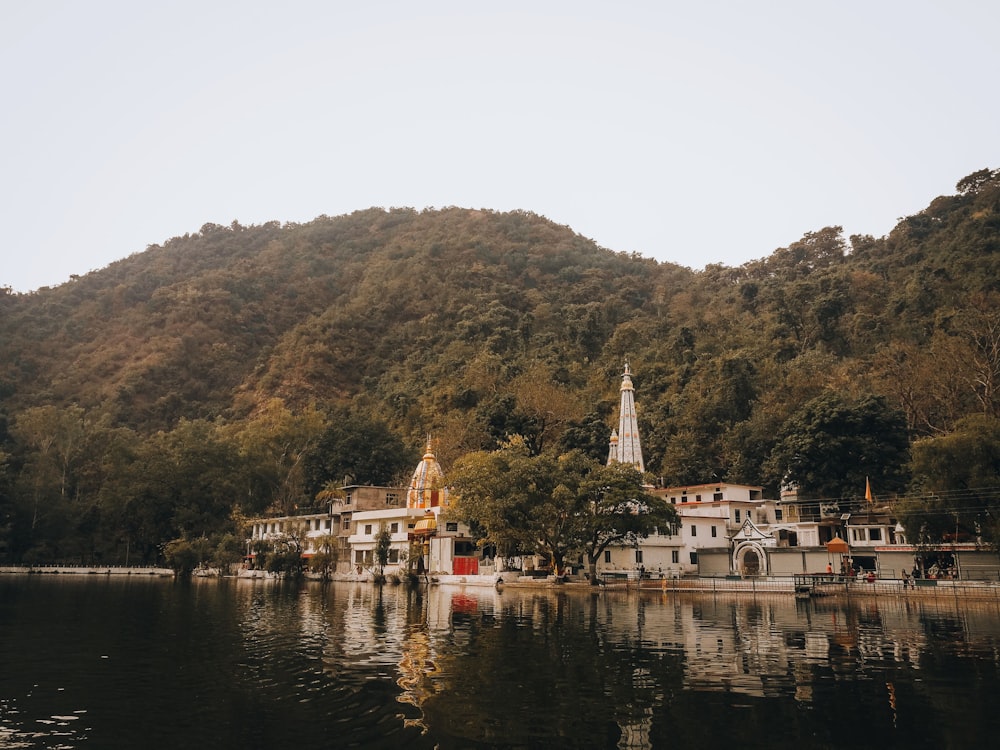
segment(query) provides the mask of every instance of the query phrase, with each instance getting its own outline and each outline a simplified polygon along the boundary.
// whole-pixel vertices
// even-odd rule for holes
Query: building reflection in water
[[[943,703],[941,683],[909,677],[925,669],[929,652],[982,658],[984,650],[1000,673],[1000,648],[993,643],[999,622],[997,607],[952,606],[896,599],[795,601],[783,596],[749,598],[604,591],[599,593],[507,588],[501,593],[487,587],[335,585],[323,597],[303,593],[280,606],[292,608],[304,648],[318,647],[326,676],[349,683],[352,673],[371,681],[373,674],[393,681],[404,726],[460,742],[530,746],[541,737],[580,737],[590,746],[655,747],[687,720],[683,706],[740,707],[776,701],[826,709],[840,683],[851,683],[865,704],[858,709],[895,727],[899,716]],[[259,596],[249,603],[248,635],[264,643],[275,612],[258,612],[267,602]],[[695,700],[697,695],[719,695],[724,702]]]

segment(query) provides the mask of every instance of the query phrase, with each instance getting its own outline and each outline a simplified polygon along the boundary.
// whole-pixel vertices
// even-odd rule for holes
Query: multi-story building
[[[464,524],[439,518],[449,505],[449,492],[428,438],[426,453],[413,472],[409,485],[401,488],[359,485],[343,486],[325,508],[304,510],[293,515],[255,519],[251,526],[251,536],[247,544],[247,561],[253,567],[260,542],[271,545],[292,540],[300,547],[303,557],[308,558],[327,548],[336,554],[336,575],[368,576],[375,567],[379,534],[383,529],[389,533],[388,561],[383,573],[409,572],[450,575],[470,575],[493,570],[482,561],[478,548]]]
[[[304,557],[311,557],[328,545],[338,561],[336,568],[338,572],[346,572],[350,570],[352,556],[349,543],[353,515],[358,512],[402,507],[406,493],[406,488],[399,488],[364,485],[347,485],[339,489],[336,496],[331,499],[321,508],[304,509],[291,515],[256,519],[252,520],[247,547],[247,560],[253,566],[261,542],[272,545],[281,540],[294,539],[301,549]]]

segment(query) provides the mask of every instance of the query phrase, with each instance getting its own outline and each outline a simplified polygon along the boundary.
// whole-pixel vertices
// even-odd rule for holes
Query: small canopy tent
[[[847,554],[849,551],[849,546],[846,541],[837,536],[826,543],[826,547],[829,553],[834,554]]]

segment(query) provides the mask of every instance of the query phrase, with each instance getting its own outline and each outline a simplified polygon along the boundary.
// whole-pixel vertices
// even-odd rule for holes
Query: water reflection
[[[1000,608],[996,603],[891,599],[798,601],[780,596],[755,598],[550,589],[372,586],[362,584],[298,585],[258,581],[126,584],[109,581],[0,581],[0,747],[177,747],[195,744],[223,747],[494,747],[601,748],[712,747],[728,743],[744,747],[962,747],[991,739],[1000,729],[992,698],[1000,687]]]

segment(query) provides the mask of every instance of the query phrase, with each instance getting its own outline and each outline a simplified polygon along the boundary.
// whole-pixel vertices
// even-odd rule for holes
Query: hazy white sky
[[[301,222],[374,206],[520,208],[541,214],[609,248],[701,268],[707,263],[741,264],[831,224],[847,232],[884,236],[900,217],[917,212],[973,170],[1000,167],[1000,4],[987,0],[741,1],[474,1],[177,2],[0,0],[0,285],[23,291],[53,285],[209,223]]]

